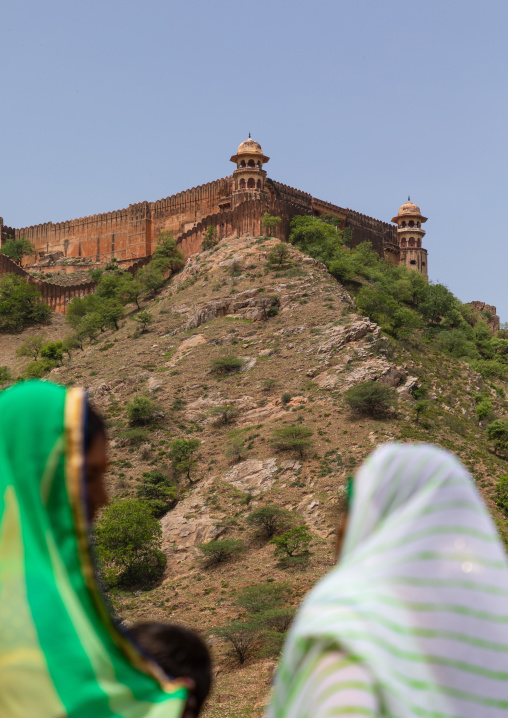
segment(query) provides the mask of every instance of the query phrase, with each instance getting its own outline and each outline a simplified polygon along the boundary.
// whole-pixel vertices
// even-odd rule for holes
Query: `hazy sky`
[[[268,176],[332,202],[389,221],[409,194],[429,219],[426,226],[430,279],[445,283],[464,301],[478,299],[497,306],[502,321],[508,321],[506,278],[508,250],[505,238],[507,132],[508,2],[502,0],[259,0],[253,3],[225,0],[31,0],[4,0],[0,5],[0,213],[7,225],[17,227],[110,211],[144,200],[152,201],[231,173],[229,158],[250,131],[269,157]]]

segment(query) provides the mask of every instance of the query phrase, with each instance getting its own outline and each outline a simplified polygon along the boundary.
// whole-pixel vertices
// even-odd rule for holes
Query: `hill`
[[[495,504],[496,481],[506,472],[506,462],[494,454],[477,415],[478,397],[489,397],[493,417],[507,418],[504,380],[488,381],[464,361],[438,350],[435,342],[423,341],[418,331],[399,340],[387,336],[375,322],[357,312],[353,298],[321,263],[291,246],[280,267],[266,265],[269,252],[279,243],[275,239],[247,236],[226,238],[214,249],[192,256],[156,298],[145,304],[154,320],[144,334],[128,317],[116,332],[107,331],[47,376],[53,381],[87,386],[95,406],[106,416],[111,438],[111,465],[107,481],[111,495],[132,496],[143,473],[155,468],[170,471],[170,442],[177,438],[198,438],[200,444],[197,463],[189,479],[180,477],[176,506],[161,519],[167,566],[161,585],[131,591],[116,589],[111,594],[115,608],[127,623],[148,618],[183,622],[208,636],[216,664],[216,685],[204,716],[261,716],[277,654],[252,655],[241,668],[230,656],[227,647],[211,630],[245,613],[236,602],[243,589],[256,584],[287,584],[286,606],[295,608],[308,590],[332,565],[335,530],[343,510],[346,479],[377,444],[392,440],[431,441],[455,452],[470,470],[504,534],[506,521]],[[251,511],[272,504],[299,515],[313,533],[309,565],[282,568],[271,544],[259,539],[246,518]],[[398,400],[395,408],[379,419],[353,416],[345,400],[345,391],[368,380],[393,388]],[[28,361],[15,355],[15,348],[29,335],[42,334],[52,341],[68,333],[63,318],[53,314],[51,326],[0,339],[0,363],[18,374]],[[217,538],[243,539],[246,551],[215,567],[205,567],[195,545]],[[136,396],[147,396],[157,404],[157,421],[143,430],[134,444],[130,437],[125,405]],[[275,449],[273,432],[293,425],[310,429],[312,444],[302,457],[297,451]],[[425,389],[427,403],[419,416],[416,399]],[[218,374],[216,359],[227,366]]]

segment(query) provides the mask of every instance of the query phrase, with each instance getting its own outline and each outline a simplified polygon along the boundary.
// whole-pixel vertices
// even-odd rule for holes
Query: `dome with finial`
[[[249,137],[238,146],[237,154],[231,157],[231,161],[236,162],[239,156],[244,155],[254,155],[258,157],[265,163],[269,161],[269,157],[264,156],[261,146],[258,142],[251,138],[250,134],[249,132]]]
[[[420,208],[415,203],[411,202],[410,197],[408,197],[408,201],[400,206],[397,216],[392,219],[392,222],[398,222],[399,218],[408,217],[417,218],[421,220],[421,222],[426,222],[428,219],[422,216]]]
[[[250,153],[263,154],[261,146],[258,142],[249,137],[249,138],[241,143],[238,148],[237,154]]]

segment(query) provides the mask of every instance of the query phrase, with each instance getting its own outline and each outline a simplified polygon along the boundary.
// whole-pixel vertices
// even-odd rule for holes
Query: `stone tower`
[[[400,248],[400,264],[406,265],[409,269],[418,271],[428,278],[427,254],[427,250],[422,247],[422,240],[426,233],[423,229],[422,224],[428,220],[421,215],[420,209],[416,204],[412,203],[408,196],[408,202],[404,204],[399,208],[398,215],[392,219],[392,222],[397,223],[397,241]]]
[[[263,168],[263,164],[269,161],[269,157],[265,156],[259,143],[250,138],[250,133],[249,138],[240,144],[237,151],[237,154],[231,157],[230,161],[235,163],[237,167],[233,174],[235,191],[263,191],[266,172]]]

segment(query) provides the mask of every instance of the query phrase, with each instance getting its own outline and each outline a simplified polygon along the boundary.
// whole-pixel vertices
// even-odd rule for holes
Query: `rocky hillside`
[[[252,584],[286,582],[289,588],[287,605],[296,606],[307,591],[332,564],[334,533],[343,508],[345,479],[379,443],[395,439],[435,442],[456,452],[471,471],[504,532],[504,525],[492,499],[495,482],[506,470],[506,463],[492,453],[475,411],[478,394],[489,395],[497,418],[507,417],[503,384],[489,385],[465,363],[439,353],[418,338],[398,343],[384,336],[376,324],[356,313],[352,297],[319,263],[290,246],[290,258],[280,269],[267,267],[267,255],[277,240],[248,237],[224,239],[216,248],[190,258],[185,267],[146,308],[155,318],[145,334],[128,317],[118,332],[108,332],[49,375],[53,381],[87,386],[94,402],[107,418],[111,436],[111,467],[107,481],[111,494],[130,495],[144,471],[167,467],[170,441],[180,437],[200,439],[199,456],[190,480],[181,479],[177,505],[162,518],[163,544],[168,561],[165,578],[158,587],[134,592],[118,591],[112,596],[117,610],[127,622],[150,618],[183,622],[207,635],[214,654],[216,684],[204,716],[261,716],[276,658],[253,656],[241,668],[232,660],[225,645],[210,632],[243,613],[234,602],[243,588]],[[259,540],[245,518],[252,509],[271,503],[299,514],[312,531],[311,561],[299,570],[281,568],[270,544]],[[344,392],[353,385],[372,379],[395,388],[399,400],[392,414],[381,420],[352,417],[344,401]],[[127,443],[125,404],[137,395],[148,396],[158,404],[159,418],[138,446]],[[247,550],[215,568],[204,568],[195,544],[219,537],[242,538]],[[14,350],[29,334],[44,334],[53,340],[67,332],[62,318],[55,315],[53,326],[0,340],[0,363],[18,374],[28,360],[17,358]],[[312,429],[312,444],[305,456],[273,449],[273,431],[293,424]],[[413,392],[423,385],[428,387],[428,406],[417,422]],[[214,373],[213,361],[222,357],[240,359],[235,373]],[[220,407],[234,407],[226,423],[220,420]]]

